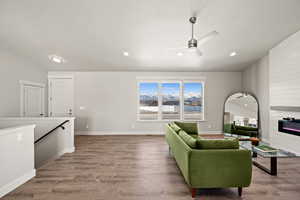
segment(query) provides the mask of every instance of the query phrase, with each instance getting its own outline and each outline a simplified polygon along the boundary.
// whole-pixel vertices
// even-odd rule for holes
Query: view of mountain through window
[[[189,120],[197,119],[201,119],[202,115],[202,97],[203,91],[202,93],[203,88],[202,87],[202,83],[184,83],[184,119]]]
[[[172,82],[168,81],[164,82],[163,81],[157,82],[144,82],[140,81],[139,84],[139,103],[138,118],[141,120],[186,120],[190,121],[197,120],[203,120],[203,82],[199,81],[176,81]]]
[[[163,83],[161,84],[162,102],[162,119],[180,119],[180,83]]]
[[[140,89],[139,93],[140,97],[140,105],[139,110],[141,120],[142,119],[149,120],[153,120],[158,119],[158,83],[140,83],[139,87]]]

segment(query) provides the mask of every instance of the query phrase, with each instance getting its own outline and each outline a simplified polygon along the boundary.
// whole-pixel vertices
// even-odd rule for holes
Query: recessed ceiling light
[[[177,55],[178,56],[183,56],[183,53],[182,52],[178,52]]]
[[[230,55],[232,57],[237,55],[237,52],[233,51],[235,52],[231,52]]]
[[[125,52],[127,51],[123,52],[124,57],[125,56],[129,56],[129,52]]]
[[[66,61],[63,57],[55,55],[49,55],[48,57],[50,61],[61,64],[61,63],[65,63]]]

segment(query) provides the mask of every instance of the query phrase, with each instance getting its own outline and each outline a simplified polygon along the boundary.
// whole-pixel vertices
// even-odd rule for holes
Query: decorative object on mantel
[[[295,112],[300,112],[300,106],[271,106],[270,108],[271,110],[280,111]]]

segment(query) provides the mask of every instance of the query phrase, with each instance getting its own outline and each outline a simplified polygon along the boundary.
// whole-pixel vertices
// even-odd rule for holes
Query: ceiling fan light
[[[197,51],[197,47],[190,47],[189,50],[191,52],[196,52]]]

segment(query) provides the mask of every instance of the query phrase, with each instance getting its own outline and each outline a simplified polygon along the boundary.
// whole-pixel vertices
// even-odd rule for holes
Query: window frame
[[[206,121],[205,118],[205,77],[186,77],[182,78],[170,77],[137,77],[137,82],[136,80],[137,88],[136,86],[137,100],[137,106],[136,115],[137,119],[136,120],[140,122],[168,122],[176,120],[176,121],[193,122],[197,122]],[[201,83],[202,85],[202,119],[197,119],[193,120],[189,119],[184,119],[184,83]],[[179,99],[180,103],[180,119],[162,119],[162,100],[161,87],[163,83],[179,83],[180,85]],[[140,119],[140,83],[157,83],[158,85],[158,90],[157,94],[158,96],[158,115],[157,119]]]

